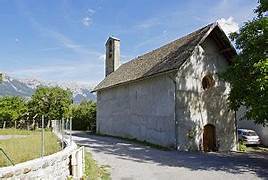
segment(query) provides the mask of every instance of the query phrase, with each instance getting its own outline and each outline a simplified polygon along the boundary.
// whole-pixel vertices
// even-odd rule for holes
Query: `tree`
[[[255,123],[264,125],[265,127],[268,123],[268,54],[268,17],[264,15],[268,11],[267,1],[261,0],[259,5],[255,11],[258,16],[245,23],[240,29],[238,33],[231,34],[230,38],[234,41],[239,53],[234,59],[233,65],[228,68],[227,71],[222,74],[223,79],[229,82],[231,86],[231,90],[229,96],[229,105],[232,110],[238,110],[242,106],[247,108],[246,115],[247,119],[252,119]]]
[[[8,96],[6,97],[1,97],[0,100],[0,124],[3,124],[4,121],[6,121],[6,126],[8,127],[12,127],[14,124],[14,122],[19,120],[25,116],[27,112],[27,104],[25,100],[23,98],[15,96]]]
[[[75,104],[71,106],[71,115],[73,118],[72,124],[74,130],[88,130],[95,131],[96,123],[96,103],[92,101],[84,101],[79,104]]]
[[[61,119],[68,113],[69,107],[72,103],[72,94],[69,90],[65,90],[59,87],[39,87],[34,94],[33,94],[31,99],[28,104],[30,116],[33,117],[37,115],[40,119],[42,115],[44,115],[46,120],[45,123],[49,120],[57,119]]]
[[[3,79],[3,75],[4,74],[0,73],[0,83],[2,83]]]

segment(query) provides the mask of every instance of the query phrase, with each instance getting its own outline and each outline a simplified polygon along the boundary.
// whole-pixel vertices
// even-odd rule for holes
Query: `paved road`
[[[197,179],[200,180],[234,180],[239,179],[243,180],[264,179],[268,180],[268,154],[240,154],[236,153],[230,154],[208,153],[193,153],[170,151],[164,151],[141,145],[115,138],[91,135],[81,132],[75,132],[73,138],[77,143],[86,147],[86,150],[90,151],[97,162],[102,165],[109,165],[111,173],[112,179],[117,180],[176,180],[182,180],[186,179],[193,180]]]

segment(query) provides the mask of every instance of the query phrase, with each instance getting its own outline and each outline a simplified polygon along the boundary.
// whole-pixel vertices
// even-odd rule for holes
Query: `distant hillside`
[[[4,74],[2,83],[0,83],[0,96],[19,96],[27,98],[30,98],[31,96],[35,91],[38,86],[46,86],[50,87],[57,86],[61,87],[65,89],[69,89],[73,94],[73,99],[75,103],[78,103],[84,100],[96,100],[96,96],[90,92],[92,89],[92,87],[86,87],[85,85],[81,85],[76,83],[61,83],[49,82],[41,81],[33,79],[21,80],[13,78],[7,75],[5,75]]]

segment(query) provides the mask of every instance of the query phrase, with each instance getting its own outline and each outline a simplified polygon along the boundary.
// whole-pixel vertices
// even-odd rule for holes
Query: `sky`
[[[222,24],[223,28],[227,33],[236,31],[248,20],[254,16],[253,11],[257,4],[257,0],[170,0],[168,1],[158,0],[66,0],[0,0],[0,17],[1,21],[0,32],[0,71],[17,78],[22,78],[61,82],[75,82],[83,84],[95,85],[104,78],[105,49],[104,44],[109,36],[115,36],[121,40],[121,63],[124,63],[139,55],[143,54],[202,27],[210,23],[217,21]]]

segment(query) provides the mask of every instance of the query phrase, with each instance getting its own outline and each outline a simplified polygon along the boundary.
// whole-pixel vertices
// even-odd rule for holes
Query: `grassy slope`
[[[110,177],[109,171],[108,173],[107,168],[108,167],[102,166],[97,165],[96,161],[92,158],[92,156],[89,152],[85,152],[85,176],[87,176],[83,179],[87,179],[88,178],[93,180],[97,180],[101,179],[102,180],[108,180],[112,179]]]
[[[11,134],[22,135],[27,135],[26,137],[20,138],[15,138],[4,140],[0,140],[0,146],[8,155],[13,161],[15,164],[33,159],[40,157],[41,145],[41,132],[39,131],[13,130],[15,129],[7,129],[5,130],[0,130],[0,135],[7,135]],[[60,150],[60,145],[58,142],[57,138],[53,133],[49,131],[45,131],[45,155],[53,154],[54,153]],[[0,152],[0,167],[10,165],[6,159],[2,152]]]

